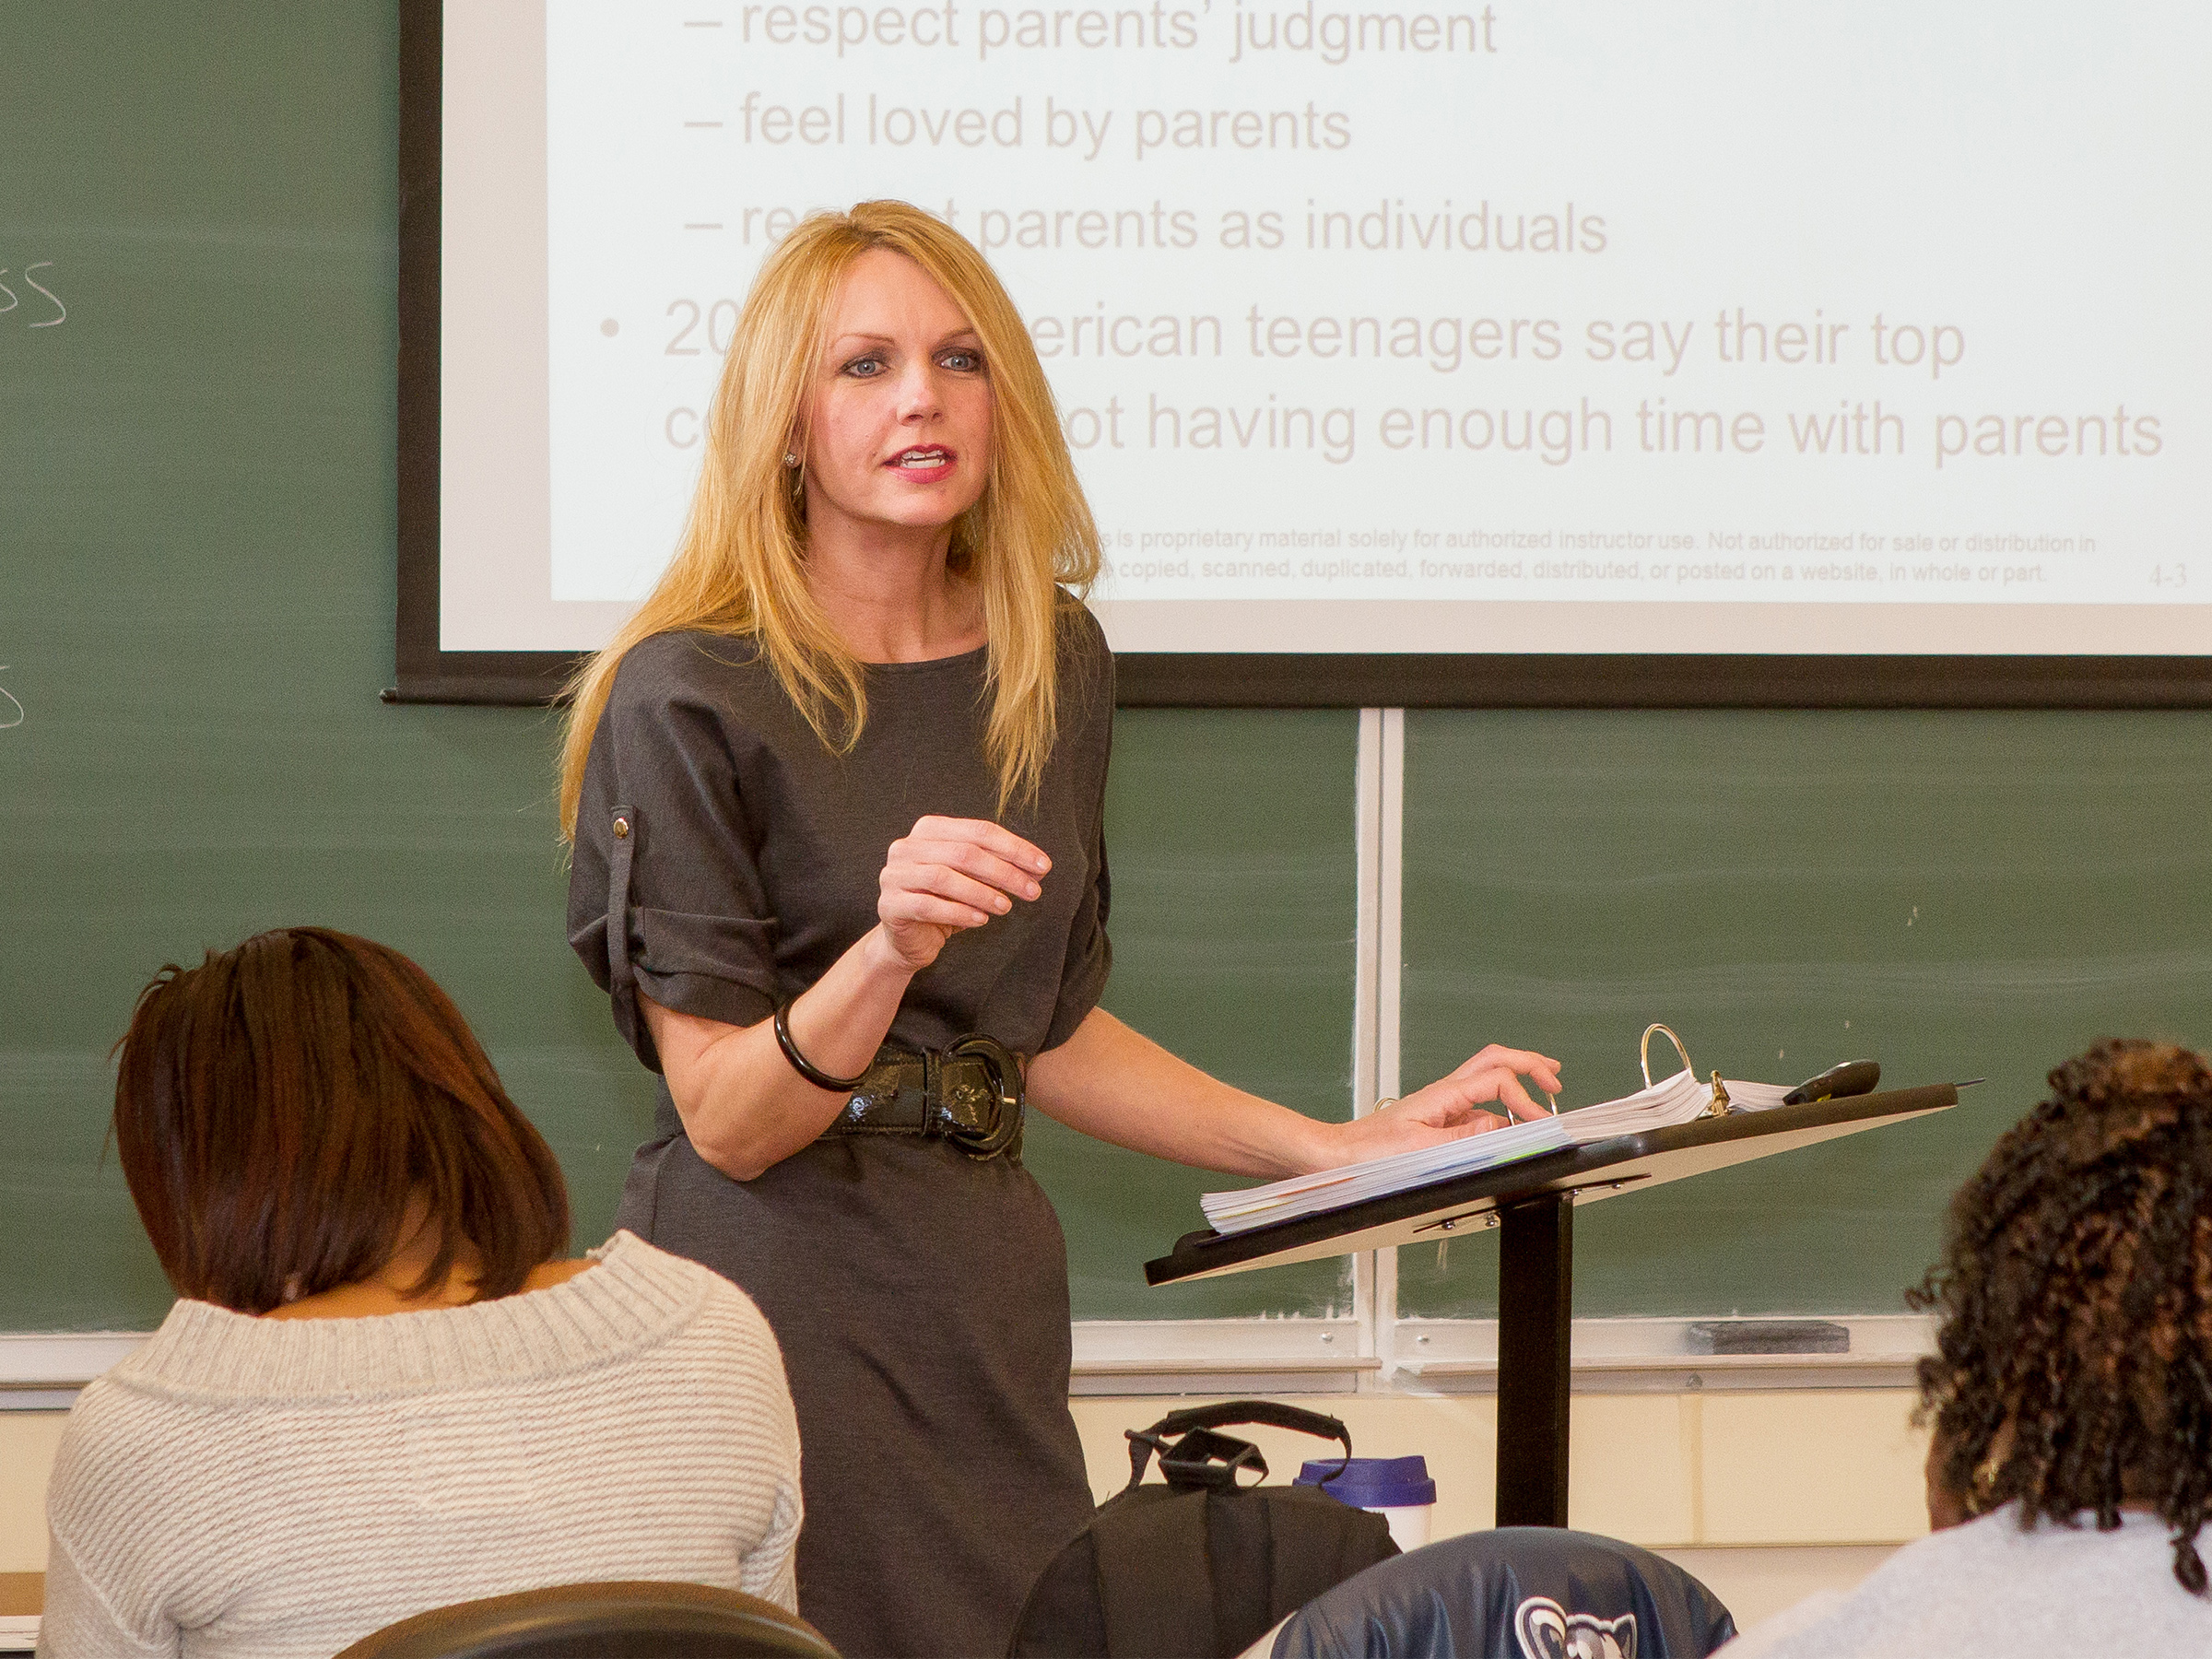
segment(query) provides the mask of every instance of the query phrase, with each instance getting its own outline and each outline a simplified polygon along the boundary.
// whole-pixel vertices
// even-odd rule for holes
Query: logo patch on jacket
[[[1523,1601],[1515,1611],[1514,1627],[1523,1659],[1637,1659],[1637,1625],[1634,1613],[1608,1620],[1583,1613],[1570,1614],[1549,1597],[1533,1596]]]

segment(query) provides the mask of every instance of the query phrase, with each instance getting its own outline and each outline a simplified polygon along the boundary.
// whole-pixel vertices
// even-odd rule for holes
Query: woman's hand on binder
[[[1556,1094],[1560,1088],[1559,1061],[1537,1053],[1491,1043],[1448,1076],[1341,1128],[1352,1161],[1370,1159],[1504,1126],[1509,1121],[1550,1115],[1547,1107],[1534,1100],[1521,1080],[1524,1076],[1546,1092]],[[1483,1109],[1495,1105],[1503,1112]]]

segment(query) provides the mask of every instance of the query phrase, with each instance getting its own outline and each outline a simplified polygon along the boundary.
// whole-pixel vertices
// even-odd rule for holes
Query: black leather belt
[[[1023,1076],[1018,1056],[993,1038],[972,1034],[959,1039],[940,1052],[883,1048],[825,1135],[896,1134],[945,1138],[979,1161],[1003,1156],[1018,1162],[1024,1118]]]

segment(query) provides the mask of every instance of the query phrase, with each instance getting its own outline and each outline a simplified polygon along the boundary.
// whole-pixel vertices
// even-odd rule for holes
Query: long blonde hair
[[[983,493],[954,524],[947,566],[980,587],[988,633],[986,756],[1000,779],[1001,805],[1032,794],[1056,731],[1057,638],[1064,585],[1080,594],[1098,575],[1099,536],[1076,475],[1046,378],[1016,307],[980,252],[947,224],[902,201],[873,201],[806,218],[763,263],[736,324],[707,423],[700,478],[674,558],[643,604],[572,678],[559,768],[562,837],[572,838],[587,755],[624,653],[636,643],[667,631],[694,630],[754,639],[779,684],[826,746],[841,754],[857,741],[867,713],[864,672],[810,592],[805,575],[805,505],[784,465],[841,285],[860,254],[883,247],[909,256],[947,291],[979,337],[993,393],[992,454]]]

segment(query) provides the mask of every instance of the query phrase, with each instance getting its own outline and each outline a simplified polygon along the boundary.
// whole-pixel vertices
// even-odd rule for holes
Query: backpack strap
[[[1247,1423],[1263,1424],[1337,1441],[1344,1448],[1344,1460],[1336,1473],[1341,1474],[1353,1453],[1347,1427],[1336,1418],[1270,1401],[1241,1400],[1174,1411],[1143,1431],[1124,1431],[1131,1445],[1131,1477],[1125,1491],[1139,1486],[1155,1449],[1160,1452],[1164,1468],[1169,1455],[1168,1441],[1198,1431]],[[1211,1440],[1230,1447],[1243,1444],[1218,1435]],[[1266,1466],[1254,1450],[1252,1456],[1264,1477]],[[1230,1479],[1235,1466],[1244,1466],[1246,1459],[1231,1465]]]
[[[1198,1491],[1166,1495],[1152,1503],[1108,1505],[1096,1514],[1089,1529],[1095,1553],[1098,1591],[1111,1659],[1185,1659],[1211,1650],[1214,1588],[1206,1543],[1207,1495]],[[1205,1609],[1206,1622],[1202,1637],[1192,1627],[1192,1608]],[[1194,1588],[1187,1583],[1194,1571],[1203,1581]]]

